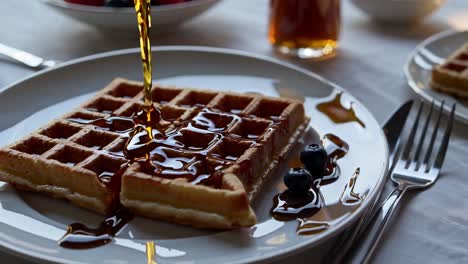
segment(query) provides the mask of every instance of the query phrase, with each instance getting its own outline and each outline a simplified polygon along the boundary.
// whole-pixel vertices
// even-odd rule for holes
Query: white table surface
[[[360,12],[344,0],[343,11],[343,32],[338,56],[334,59],[318,63],[289,60],[294,63],[320,74],[345,88],[364,103],[374,114],[379,121],[383,121],[397,106],[415,95],[406,84],[402,68],[410,52],[419,42],[433,34],[450,29],[468,30],[468,0],[448,0],[446,5],[422,24],[409,27],[379,26],[371,22]],[[431,189],[409,195],[392,225],[374,259],[374,263],[468,263],[468,166],[468,127],[457,123],[441,178]],[[91,27],[74,21],[55,12],[36,0],[21,1],[15,0],[2,0],[0,4],[0,42],[52,59],[64,61],[95,53],[138,46],[135,35],[118,32],[101,32]],[[276,57],[266,39],[268,0],[225,0],[212,10],[171,33],[153,38],[152,45],[200,45],[222,47],[243,50]],[[5,86],[33,72],[0,57],[0,87]],[[318,263],[320,252],[325,252],[328,244],[319,248],[287,259],[286,263]],[[0,263],[29,263],[19,258],[0,252]]]

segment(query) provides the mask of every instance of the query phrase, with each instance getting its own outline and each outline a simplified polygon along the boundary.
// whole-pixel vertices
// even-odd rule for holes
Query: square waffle
[[[468,98],[468,43],[467,43],[457,50],[442,64],[437,66],[433,69],[432,74],[431,87],[435,90],[454,95],[460,97]]]
[[[121,204],[138,215],[199,227],[224,229],[255,225],[256,218],[250,204],[268,178],[285,158],[304,131],[309,121],[304,112],[303,104],[294,100],[269,97],[253,94],[240,94],[215,91],[155,86],[153,90],[154,106],[161,111],[160,131],[164,131],[165,139],[155,144],[155,153],[147,163],[130,162],[124,156],[124,147],[134,126],[132,119],[134,113],[141,108],[143,95],[141,83],[120,79],[116,79],[90,100],[74,111],[54,121],[23,139],[0,150],[0,180],[8,182],[20,189],[42,192],[57,197],[64,198],[80,206],[105,214],[111,212],[116,204]]]

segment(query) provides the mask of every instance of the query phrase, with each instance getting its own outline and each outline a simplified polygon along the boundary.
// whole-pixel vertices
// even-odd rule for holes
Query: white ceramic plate
[[[431,77],[431,73],[433,66],[442,63],[453,52],[468,41],[468,31],[456,32],[458,31],[449,31],[434,35],[423,42],[413,51],[404,69],[408,83],[413,90],[425,100],[429,102],[435,100],[439,105],[442,100],[446,101],[445,110],[450,112],[451,104],[457,102],[456,116],[459,121],[468,124],[468,101],[466,100],[458,99],[448,95],[434,91],[428,87]]]
[[[79,21],[104,29],[114,29],[137,30],[135,11],[134,8],[119,8],[83,5],[79,4],[68,3],[62,0],[42,0],[50,6],[58,11],[67,15]],[[220,0],[194,0],[189,2],[156,6],[152,6],[152,24],[154,28],[157,28],[157,32],[169,31],[174,29],[174,27],[204,12],[217,3]]]
[[[113,244],[90,250],[68,250],[57,245],[57,240],[63,235],[68,224],[79,221],[95,227],[103,217],[71,205],[64,201],[50,198],[37,194],[17,192],[7,184],[0,185],[0,245],[2,249],[35,260],[72,263],[145,263],[145,242],[154,241],[156,245],[157,263],[242,263],[261,262],[289,255],[311,247],[332,237],[348,226],[373,202],[383,186],[388,154],[385,138],[377,122],[365,107],[347,92],[343,93],[342,104],[347,107],[352,106],[365,127],[355,122],[336,124],[315,108],[316,103],[330,100],[342,89],[311,73],[280,61],[231,50],[196,47],[159,47],[152,50],[155,61],[155,77],[160,83],[184,86],[261,93],[272,95],[285,94],[305,97],[307,114],[312,117],[311,126],[320,136],[331,132],[350,144],[350,151],[339,163],[342,175],[339,180],[321,188],[326,206],[311,220],[328,222],[330,226],[313,235],[304,236],[296,234],[297,221],[279,222],[271,218],[269,211],[272,205],[272,198],[278,192],[277,187],[282,180],[282,170],[273,177],[254,205],[259,222],[255,227],[222,232],[204,231],[178,225],[138,217],[119,233]],[[2,90],[0,94],[0,146],[10,143],[81,103],[117,76],[139,80],[142,76],[138,48],[95,55],[66,63],[54,69],[43,71]],[[360,203],[344,205],[340,199],[345,186],[357,168],[361,170],[354,191],[363,197]]]

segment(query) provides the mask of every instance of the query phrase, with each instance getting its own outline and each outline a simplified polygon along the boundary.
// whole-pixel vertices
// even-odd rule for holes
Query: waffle
[[[119,202],[138,215],[204,228],[226,229],[254,225],[257,219],[250,205],[267,179],[285,158],[307,126],[309,119],[305,116],[303,104],[293,100],[250,94],[238,94],[215,91],[155,86],[153,90],[154,106],[161,111],[160,131],[164,131],[166,138],[155,146],[156,154],[152,155],[150,163],[129,162],[122,152],[134,125],[132,120],[133,114],[142,107],[142,84],[122,79],[116,79],[93,98],[74,111],[52,122],[18,142],[0,149],[0,180],[8,182],[20,189],[42,192],[57,197],[64,198],[80,206],[105,214],[110,213]]]
[[[448,58],[446,62],[442,64],[435,67],[432,72],[431,88],[438,91],[446,93],[451,94],[458,97],[468,98],[468,43],[467,43],[457,50]]]

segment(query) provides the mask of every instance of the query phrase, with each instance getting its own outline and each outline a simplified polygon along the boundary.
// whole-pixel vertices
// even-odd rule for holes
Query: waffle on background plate
[[[442,92],[454,95],[460,97],[464,98],[468,98],[468,43],[466,43],[453,53],[451,55],[444,63],[435,67],[432,72],[432,79],[430,85],[432,89]]]
[[[225,229],[256,224],[256,217],[250,205],[265,182],[292,148],[307,127],[310,118],[305,116],[303,104],[293,100],[249,94],[238,94],[215,91],[156,86],[153,90],[154,105],[161,111],[162,118],[160,126],[165,135],[164,139],[155,145],[156,155],[152,156],[150,171],[141,162],[133,162],[124,170],[128,161],[123,153],[124,146],[134,126],[132,115],[141,108],[143,95],[141,83],[121,79],[116,79],[91,99],[74,111],[50,123],[21,140],[0,149],[0,180],[8,182],[19,189],[42,192],[55,197],[64,198],[79,206],[104,214],[110,213],[119,202],[138,215],[199,227]]]

